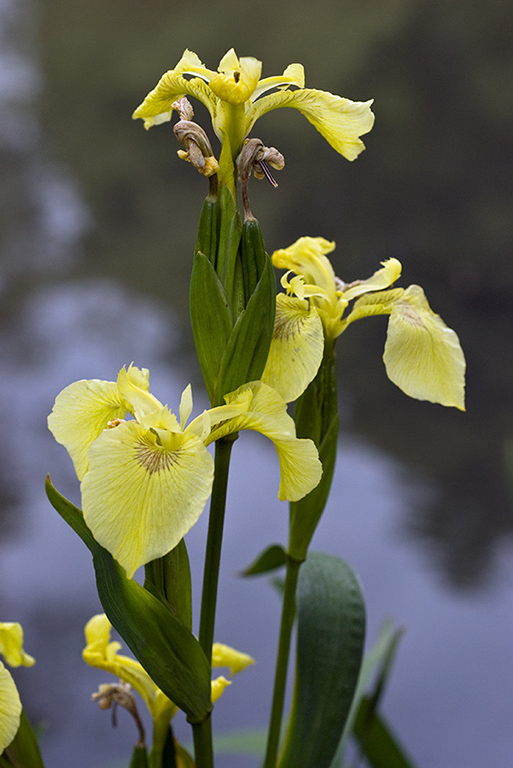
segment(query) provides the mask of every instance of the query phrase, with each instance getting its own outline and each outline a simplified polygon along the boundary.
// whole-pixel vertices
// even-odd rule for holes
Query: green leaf
[[[326,504],[331,486],[337,454],[338,432],[338,416],[335,356],[327,353],[315,378],[297,401],[294,416],[298,438],[311,438],[319,450],[319,457],[323,466],[323,473],[319,484],[308,494],[298,501],[290,503],[290,517],[289,554],[294,558],[300,561],[305,558],[310,543]]]
[[[36,738],[29,721],[23,709],[20,720],[20,726],[14,739],[9,746],[3,753],[5,760],[5,765],[17,768],[44,768],[44,766]],[[4,761],[0,765],[4,766]]]
[[[364,697],[361,702],[354,725],[354,733],[360,744],[363,753],[373,768],[413,768],[413,764],[398,743],[385,723],[375,712],[373,704],[370,699]]]
[[[320,553],[310,552],[300,571],[297,600],[297,641],[296,676],[291,713],[283,750],[278,763],[279,768],[329,768],[335,753],[353,700],[361,665],[365,635],[365,609],[363,596],[356,576],[348,564],[336,557]]]
[[[159,599],[132,579],[128,579],[124,571],[109,553],[95,541],[83,518],[82,512],[56,490],[47,477],[46,490],[49,499],[55,509],[82,539],[92,553],[99,597],[106,614],[113,625],[159,688],[187,714],[190,723],[203,722],[212,709],[211,694],[210,666],[197,640],[181,620]]]
[[[197,252],[194,258],[190,287],[190,311],[192,327],[198,358],[209,397],[213,401],[215,383],[227,342],[231,333],[233,324],[227,298],[223,287],[215,271],[214,267],[203,253]]]
[[[145,575],[144,588],[160,599],[164,600],[187,627],[192,629],[192,591],[190,565],[185,542],[183,538],[176,547],[164,556],[145,565]]]
[[[276,286],[273,268],[268,257],[256,288],[246,307],[238,317],[223,355],[216,388],[216,401],[222,404],[222,396],[235,390],[244,383],[260,379],[267,359],[273,331],[276,303]]]
[[[244,577],[259,575],[263,574],[281,567],[286,564],[286,553],[282,545],[274,544],[265,549],[240,575]]]
[[[135,745],[130,764],[130,768],[147,768],[148,764],[148,758],[147,751],[145,745]]]
[[[356,691],[351,708],[337,752],[337,755],[330,768],[336,768],[343,763],[343,756],[346,745],[353,731],[354,724],[360,705],[368,690],[371,680],[375,677],[373,699],[375,699],[377,690],[381,694],[391,669],[391,664],[397,648],[398,642],[403,633],[402,629],[394,628],[391,621],[385,621],[380,631],[377,641],[364,658],[361,669]]]

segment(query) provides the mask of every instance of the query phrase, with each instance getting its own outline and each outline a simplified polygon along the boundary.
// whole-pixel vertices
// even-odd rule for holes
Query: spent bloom
[[[194,97],[206,106],[210,113],[214,130],[222,145],[220,164],[220,179],[229,185],[232,185],[233,163],[244,141],[259,118],[266,113],[279,107],[290,107],[299,110],[337,151],[349,160],[354,160],[365,146],[359,137],[371,130],[374,120],[371,108],[372,101],[356,102],[320,90],[305,88],[304,68],[300,63],[290,64],[281,75],[261,79],[262,63],[254,57],[238,57],[232,48],[223,56],[216,71],[206,68],[195,53],[187,49],[175,68],[166,72],[133,114],[133,118],[142,118],[146,128],[170,120],[175,102],[184,97]]]
[[[12,676],[0,660],[0,755],[13,740],[19,728],[22,707],[18,692]],[[20,623],[9,622],[0,624],[0,653],[11,667],[25,666],[30,667],[36,662],[33,658],[23,650],[23,631]]]
[[[286,404],[278,394],[264,383],[250,382],[225,397],[225,405],[205,411],[187,425],[193,406],[190,385],[182,394],[178,418],[149,392],[149,371],[131,366],[121,369],[116,382],[97,380],[82,380],[69,385],[58,396],[48,420],[49,428],[57,441],[65,446],[72,459],[80,482],[84,518],[96,540],[113,555],[131,578],[139,566],[165,554],[175,547],[197,520],[210,494],[213,480],[214,462],[206,446],[219,438],[246,428],[258,431],[273,440],[281,466],[280,499],[297,500],[318,484],[322,469],[313,441],[296,439],[294,422],[286,411]]]
[[[383,358],[388,377],[409,396],[464,410],[464,387],[465,361],[458,337],[430,307],[421,287],[412,284],[407,288],[389,288],[401,275],[401,264],[396,258],[390,258],[368,279],[345,283],[337,277],[326,254],[334,250],[335,244],[322,238],[302,237],[288,248],[275,251],[272,257],[274,266],[287,270],[281,281],[286,293],[278,294],[275,328],[270,354],[262,379],[276,388],[286,400],[293,399],[295,382],[290,374],[292,358],[302,358],[305,363],[305,378],[312,378],[312,370],[320,365],[324,345],[332,347],[336,338],[355,320],[375,315],[389,315],[389,320]],[[320,328],[324,336],[323,344],[319,344]],[[345,314],[352,300],[352,308]]]

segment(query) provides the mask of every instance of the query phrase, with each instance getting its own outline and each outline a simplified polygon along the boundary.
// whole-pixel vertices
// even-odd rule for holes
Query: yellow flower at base
[[[22,707],[18,692],[12,676],[0,660],[0,754],[9,746],[15,737],[19,727]],[[8,622],[10,623],[0,623],[0,653],[11,667],[25,666],[30,667],[36,662],[33,658],[23,650],[23,630],[19,623]]]
[[[142,118],[146,128],[170,120],[175,102],[186,96],[194,97],[206,106],[211,115],[213,127],[223,146],[220,163],[220,179],[233,187],[233,162],[256,121],[264,114],[279,107],[291,107],[299,110],[337,151],[349,160],[354,160],[365,146],[359,137],[371,130],[374,120],[371,108],[372,101],[356,102],[323,91],[305,88],[303,66],[297,63],[289,65],[282,75],[260,79],[262,63],[253,57],[238,57],[232,48],[221,60],[217,72],[206,68],[194,52],[186,50],[175,68],[165,73],[133,114],[133,118]]]
[[[140,566],[165,554],[175,547],[197,520],[211,492],[214,464],[206,446],[218,438],[242,429],[257,430],[268,436],[277,448],[281,469],[280,499],[296,500],[310,491],[319,482],[321,467],[313,442],[296,439],[292,420],[286,414],[286,404],[275,391],[257,382],[249,383],[225,398],[227,404],[206,411],[187,425],[192,409],[192,398],[190,386],[182,394],[178,418],[149,393],[149,373],[132,366],[120,371],[117,382],[85,380],[69,385],[57,397],[48,425],[54,436],[69,452],[80,480],[84,518],[97,542],[107,549],[131,577]],[[125,421],[128,412],[133,418]]]
[[[106,671],[132,686],[141,696],[147,707],[154,722],[163,725],[167,724],[179,709],[156,685],[137,660],[118,653],[122,645],[118,641],[111,641],[111,625],[105,614],[99,614],[92,617],[85,626],[86,646],[83,651],[83,659],[90,666]],[[249,656],[222,644],[214,644],[212,666],[230,666],[231,674],[235,674],[254,662]],[[216,701],[231,683],[222,676],[212,680],[212,702]]]
[[[312,349],[315,344],[304,330],[313,313],[318,313],[324,332],[324,344],[331,346],[339,335],[355,320],[374,315],[390,315],[383,357],[388,377],[409,396],[464,410],[465,360],[457,335],[431,309],[421,288],[417,286],[387,290],[401,275],[401,263],[395,258],[388,259],[370,278],[346,284],[337,277],[327,256],[336,245],[322,238],[302,237],[288,248],[276,251],[272,257],[274,266],[289,270],[281,279],[288,296],[278,295],[277,306],[281,307],[276,323],[268,361],[262,378],[280,392],[286,400],[292,394],[287,366],[279,362],[306,350],[305,367],[309,365],[310,371],[304,378],[313,378],[316,359]],[[351,301],[355,301],[351,311],[345,315]],[[289,280],[290,272],[296,276]]]

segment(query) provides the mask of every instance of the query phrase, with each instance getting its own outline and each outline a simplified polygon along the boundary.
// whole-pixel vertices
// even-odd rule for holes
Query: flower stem
[[[211,497],[209,522],[205,558],[199,632],[199,642],[210,664],[211,662],[214,633],[218,583],[228,480],[229,467],[232,445],[237,436],[231,435],[216,441],[215,446],[215,471]],[[211,768],[213,763],[211,716],[205,722],[193,726],[196,768]]]
[[[288,666],[290,651],[291,635],[295,616],[296,594],[296,589],[301,562],[288,556],[286,570],[278,652],[276,664],[273,699],[264,768],[275,768],[279,746]]]

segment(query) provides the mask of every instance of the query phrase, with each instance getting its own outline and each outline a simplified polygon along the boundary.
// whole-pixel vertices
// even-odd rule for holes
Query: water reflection
[[[486,24],[478,25],[478,4],[466,4],[464,19],[456,3],[375,2],[358,11],[342,2],[326,21],[305,1],[288,36],[255,41],[250,7],[237,15],[246,22],[237,35],[239,52],[261,55],[270,73],[301,57],[316,84],[360,99],[376,95],[379,122],[367,141],[370,150],[357,164],[340,166],[300,121],[263,119],[264,138],[289,152],[277,197],[255,187],[255,201],[272,249],[290,243],[301,232],[338,240],[338,272],[347,279],[372,272],[380,260],[393,254],[404,260],[406,279],[424,284],[434,308],[460,333],[469,359],[469,411],[465,415],[408,400],[385,379],[380,360],[384,329],[371,322],[348,332],[340,357],[344,431],[332,500],[315,539],[315,547],[346,556],[362,576],[368,600],[371,639],[388,613],[409,627],[386,705],[390,718],[420,764],[443,768],[447,765],[506,765],[511,748],[507,716],[512,685],[509,647],[512,628],[511,504],[503,482],[501,454],[504,436],[512,433],[511,412],[511,297],[509,189],[503,167],[512,147],[505,135],[507,112],[492,76],[506,56],[504,46],[490,46],[500,35],[499,15],[486,11]],[[100,766],[126,754],[124,735],[131,739],[131,724],[119,717],[121,733],[110,733],[105,716],[87,701],[100,678],[80,661],[83,624],[98,609],[88,552],[48,506],[41,487],[48,469],[60,490],[77,499],[77,484],[67,455],[47,434],[45,420],[57,391],[78,377],[112,379],[121,366],[133,360],[152,369],[152,391],[173,407],[189,379],[201,393],[186,320],[187,288],[194,221],[204,190],[176,158],[168,131],[156,129],[149,135],[128,119],[134,105],[187,44],[212,63],[230,46],[223,13],[202,33],[186,8],[177,20],[172,9],[110,3],[47,2],[38,6],[1,0],[0,7],[0,210],[1,240],[0,382],[2,442],[0,446],[1,618],[22,620],[37,667],[15,674],[31,717],[49,723],[43,747],[49,765]],[[259,664],[236,681],[215,710],[219,728],[266,723],[279,603],[264,581],[242,582],[233,576],[270,540],[285,540],[286,509],[276,501],[277,474],[271,446],[244,434],[234,455],[218,638],[253,654]],[[187,536],[194,564],[200,563],[205,519]],[[319,63],[314,45],[303,45],[307,21],[311,40],[340,39]],[[481,69],[464,67],[476,45]],[[500,0],[495,5],[506,29],[508,16]],[[151,30],[152,45],[140,38],[144,27]],[[276,29],[280,29],[281,9],[273,7]],[[460,593],[447,589],[447,583],[467,587]],[[226,760],[224,767],[242,768],[242,762]]]

